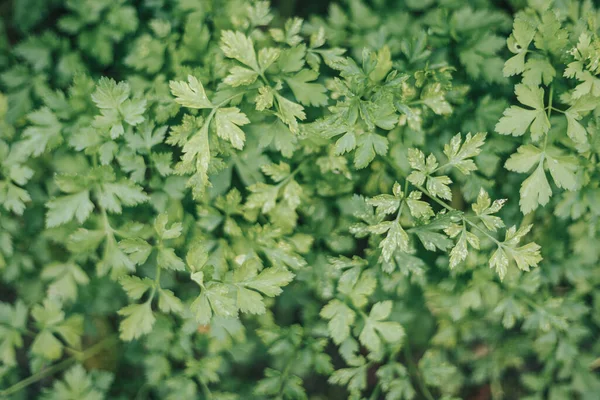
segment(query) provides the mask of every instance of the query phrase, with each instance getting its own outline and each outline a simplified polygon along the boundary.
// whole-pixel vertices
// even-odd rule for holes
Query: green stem
[[[428,400],[434,400],[433,396],[423,381],[416,365],[413,361],[409,342],[405,340],[404,349],[405,355],[408,365],[410,373],[416,381],[419,388],[424,397]]]
[[[550,119],[552,110],[553,110],[553,97],[554,89],[553,84],[550,88],[549,98],[547,110],[547,116],[548,120]],[[548,131],[545,136],[544,141],[544,150],[546,150],[548,139],[548,137],[550,132]]]
[[[551,114],[553,107],[552,108],[553,101],[553,95],[554,91],[553,84],[550,88],[549,98],[547,114],[548,120],[551,116]]]
[[[496,238],[480,227],[474,222],[470,220],[464,215],[462,215],[462,220],[485,235],[489,238],[499,246],[502,246],[502,243],[496,239]],[[419,185],[413,185],[418,189],[426,195],[431,199],[441,206],[450,211],[457,211],[453,207],[443,201],[428,193],[426,189]]]
[[[283,391],[285,386],[285,381],[286,381],[293,362],[296,360],[296,356],[298,349],[296,348],[289,359],[281,375],[280,385],[278,393],[278,398],[282,398]]]
[[[211,400],[213,398],[212,393],[208,386],[207,386],[205,382],[201,381],[200,380],[200,384],[205,397],[207,400]]]
[[[75,355],[37,373],[32,375],[29,377],[18,382],[14,385],[0,392],[0,397],[7,397],[20,391],[33,384],[66,368],[76,361],[82,362],[89,358],[91,358],[117,339],[117,335],[112,335],[82,352],[78,355]]]
[[[153,300],[158,288],[160,288],[160,281],[161,269],[162,269],[158,263],[157,263],[156,267],[154,284],[151,292],[150,295],[146,301],[146,303],[151,302]]]
[[[377,400],[380,394],[381,390],[381,386],[380,382],[378,382],[375,387],[370,397],[369,396],[369,400]]]
[[[279,188],[283,186],[291,180],[300,170],[303,165],[307,163],[309,159],[306,159],[300,163],[288,176],[276,185]]]

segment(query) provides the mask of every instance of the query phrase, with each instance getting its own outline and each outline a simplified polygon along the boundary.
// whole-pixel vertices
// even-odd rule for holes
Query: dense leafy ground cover
[[[600,101],[600,11],[589,1],[343,0],[339,3],[231,0],[20,0],[1,4],[0,50],[0,398],[97,400],[102,399],[460,399],[597,400],[600,395],[600,245]]]

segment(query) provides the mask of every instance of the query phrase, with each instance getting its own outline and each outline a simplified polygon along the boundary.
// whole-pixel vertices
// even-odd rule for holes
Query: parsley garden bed
[[[19,400],[188,399],[551,400],[597,400],[600,395],[600,36],[600,11],[592,1],[564,0],[364,0],[314,1],[186,0],[14,0],[0,3],[0,398]]]

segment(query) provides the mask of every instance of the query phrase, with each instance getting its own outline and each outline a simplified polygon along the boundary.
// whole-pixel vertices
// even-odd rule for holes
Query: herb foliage
[[[13,1],[11,15],[0,27],[0,397],[11,399],[309,399],[596,399],[600,390],[599,204],[600,116],[600,12],[591,1],[487,1],[427,0],[406,2],[349,0],[330,4],[326,14],[287,18],[265,1],[235,0],[135,0],[51,1]]]

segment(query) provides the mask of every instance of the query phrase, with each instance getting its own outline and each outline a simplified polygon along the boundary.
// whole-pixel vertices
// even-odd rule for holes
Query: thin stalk
[[[553,108],[553,98],[554,88],[551,84],[550,89],[549,98],[547,110],[547,116],[548,120],[550,119]],[[546,150],[548,140],[549,132],[550,131],[548,131],[545,136],[544,141],[544,150]]]
[[[409,370],[411,374],[416,381],[419,388],[424,397],[428,400],[435,400],[435,399],[423,381],[417,367],[412,358],[412,356],[409,342],[407,340],[404,345],[404,351],[406,359],[408,364]]]
[[[278,393],[278,398],[282,398],[285,382],[286,381],[290,371],[293,362],[296,360],[297,348],[296,348],[292,355],[289,359],[283,371],[282,370],[280,385]]]
[[[204,396],[207,400],[209,400],[213,399],[212,393],[208,386],[207,386],[205,382],[201,381],[200,380],[200,385],[201,385]]]
[[[78,355],[75,355],[56,364],[32,375],[18,382],[14,385],[0,392],[0,397],[6,397],[14,394],[39,381],[60,371],[65,369],[73,363],[77,361],[83,362],[87,359],[92,357],[116,340],[117,336],[116,335],[112,335],[107,338],[85,350]]]
[[[489,238],[499,246],[502,246],[502,243],[493,236],[463,215],[462,217],[463,221],[467,223],[485,235]],[[428,193],[426,189],[419,185],[415,185],[415,187],[425,194],[431,199],[441,206],[450,211],[456,211],[455,209],[443,201]]]
[[[370,397],[369,396],[369,400],[377,400],[380,394],[381,390],[381,386],[380,382],[378,382],[375,387]]]

